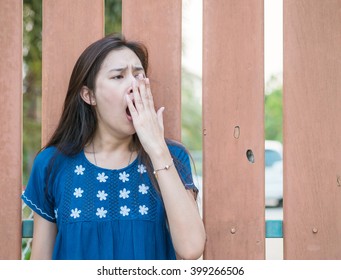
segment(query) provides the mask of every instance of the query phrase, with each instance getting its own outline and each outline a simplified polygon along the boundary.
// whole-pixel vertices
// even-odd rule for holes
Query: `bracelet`
[[[153,173],[155,176],[157,180],[158,178],[157,173],[160,171],[164,170],[168,170],[170,167],[174,165],[174,163],[173,158],[170,159],[172,160],[171,164],[167,165],[166,164],[163,168],[157,169],[154,170]]]

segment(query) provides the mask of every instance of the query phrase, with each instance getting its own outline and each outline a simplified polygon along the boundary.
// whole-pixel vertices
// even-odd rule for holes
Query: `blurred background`
[[[265,113],[265,183],[266,202],[265,215],[267,220],[283,220],[283,188],[282,133],[282,100],[283,46],[283,0],[264,0],[264,12],[265,18],[264,29],[265,93],[264,91]],[[202,107],[202,0],[183,0],[183,21],[182,34],[183,38],[182,59],[182,142],[189,149],[194,160],[195,180],[202,195]],[[34,158],[41,147],[41,118],[42,42],[42,0],[24,0],[23,21],[23,109],[23,185],[26,186]],[[116,32],[121,32],[121,20],[122,0],[105,0],[105,34]],[[266,259],[283,259],[283,239],[268,239],[266,243]],[[22,247],[23,251],[22,258],[28,260],[30,253],[31,239],[23,239]],[[32,219],[32,213],[29,208],[23,205],[23,219]],[[202,196],[200,194],[198,202],[201,211]]]

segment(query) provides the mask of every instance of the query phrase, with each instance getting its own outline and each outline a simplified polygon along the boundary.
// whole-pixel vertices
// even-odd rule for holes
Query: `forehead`
[[[125,48],[114,50],[113,50],[107,55],[102,64],[101,69],[105,70],[110,68],[124,68],[128,66],[142,66],[142,64],[140,60],[136,54],[131,50],[129,48],[123,47]]]

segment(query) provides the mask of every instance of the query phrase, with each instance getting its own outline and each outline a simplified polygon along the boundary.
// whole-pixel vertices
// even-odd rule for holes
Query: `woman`
[[[28,185],[22,196],[23,201],[34,210],[34,232],[31,259],[196,259],[201,256],[205,242],[205,231],[195,201],[197,190],[193,183],[188,153],[182,145],[164,138],[163,107],[155,111],[149,80],[146,76],[148,68],[148,54],[146,49],[141,43],[126,41],[123,36],[111,35],[93,43],[83,52],[76,63],[72,73],[59,125],[48,143],[36,157]]]

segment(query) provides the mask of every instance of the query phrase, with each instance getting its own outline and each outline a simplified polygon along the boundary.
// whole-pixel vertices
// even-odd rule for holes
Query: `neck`
[[[132,143],[133,139],[132,135],[125,138],[117,139],[114,138],[110,136],[106,136],[96,135],[90,144],[93,145],[94,148],[97,153],[101,153],[102,152],[106,153],[119,152],[124,152],[133,150]]]
[[[128,138],[117,141],[109,140],[96,136],[92,142],[87,145],[85,149],[85,153],[89,161],[97,166],[109,169],[120,169],[125,167],[131,163],[136,157],[137,153],[132,146],[132,135]]]

